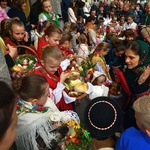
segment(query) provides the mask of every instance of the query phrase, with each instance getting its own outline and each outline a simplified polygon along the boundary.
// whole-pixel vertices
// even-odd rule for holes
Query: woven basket
[[[76,55],[72,55],[72,59],[75,60],[78,58],[80,58],[84,60],[85,61],[86,61],[88,60],[84,57],[79,55],[74,54]],[[87,96],[87,94],[85,93],[80,93],[82,94],[78,96],[77,95],[76,100],[79,100]],[[80,71],[73,70],[75,71],[71,70],[69,71],[74,72],[80,73],[78,72]],[[67,90],[66,90],[67,93],[71,92]],[[68,68],[69,68],[69,67],[68,66]]]
[[[35,68],[35,67],[28,69],[19,71],[15,70],[12,68],[8,69],[10,70],[11,77],[14,79],[19,79],[28,74],[30,74],[34,72]],[[27,46],[23,45],[18,45],[17,48],[23,48],[27,49],[30,53],[31,54],[26,54],[20,55],[15,59],[17,59],[21,56],[27,56],[31,55],[32,56],[36,59],[37,59],[38,62],[39,60],[37,54],[35,50]]]

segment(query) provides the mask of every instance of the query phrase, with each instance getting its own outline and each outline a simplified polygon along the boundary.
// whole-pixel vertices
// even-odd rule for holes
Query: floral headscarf
[[[140,56],[139,65],[134,68],[133,67],[133,71],[138,75],[141,75],[146,68],[146,67],[150,65],[150,46],[145,42],[140,40],[136,40],[140,46],[140,51],[141,49],[140,54]]]

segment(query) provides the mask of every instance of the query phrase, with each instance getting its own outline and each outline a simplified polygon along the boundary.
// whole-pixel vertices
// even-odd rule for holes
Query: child
[[[23,78],[19,87],[16,88],[18,89],[19,99],[17,105],[17,116],[18,114],[17,131],[16,143],[18,149],[32,149],[36,150],[43,149],[56,149],[57,145],[60,141],[66,134],[68,131],[68,127],[64,125],[64,126],[60,125],[62,124],[69,120],[73,119],[77,120],[75,118],[71,116],[71,113],[75,115],[77,114],[73,112],[60,112],[57,108],[53,102],[49,97],[49,85],[47,81],[44,77],[40,75],[31,74],[29,75],[28,75]],[[77,118],[78,120],[78,116],[76,116]]]
[[[70,32],[72,36],[72,48],[74,52],[75,54],[76,52],[76,45],[77,45],[76,41],[78,37],[77,36],[77,24],[75,23],[71,23],[70,28]]]
[[[34,48],[31,44],[31,43],[29,39],[28,34],[25,30],[25,28],[23,22],[20,21],[20,20],[14,19],[16,20],[12,20],[10,23],[9,37],[3,37],[3,39],[5,43],[6,46],[8,44],[15,47],[18,45],[23,45],[28,46],[32,48]],[[21,54],[25,54],[27,52],[25,48],[17,48],[17,50],[18,54],[12,57],[11,56],[12,60],[15,60],[17,56]]]
[[[83,30],[84,26],[83,22],[83,18],[80,16],[78,16],[77,19],[77,32],[79,32],[81,34]]]
[[[131,29],[137,32],[137,27],[138,29],[137,23],[134,22],[134,16],[133,15],[129,15],[127,18],[127,21],[124,25],[124,26],[123,30]]]
[[[1,21],[5,19],[9,19],[9,18],[6,13],[5,10],[3,10],[0,6],[0,24],[1,22]]]
[[[65,56],[66,57],[72,54],[74,54],[74,52],[73,51],[69,49],[72,43],[72,37],[71,33],[67,32],[69,33],[64,32],[60,41],[59,48],[61,51],[64,57]]]
[[[44,12],[40,13],[39,18],[39,22],[44,22],[45,20],[49,20],[53,22],[55,24],[53,25],[59,26],[60,26],[60,25],[57,14],[55,14],[52,10],[52,5],[50,1],[51,0],[43,0],[42,3],[42,7],[43,11]]]
[[[38,43],[38,38],[40,38],[44,35],[44,31],[51,25],[53,24],[51,21],[47,20],[45,21],[42,23],[43,22],[39,22],[37,28],[34,32],[34,46],[36,49],[37,51]]]
[[[44,33],[46,33],[40,38],[39,38],[38,42],[38,46],[37,53],[39,57],[40,59],[41,57],[41,55],[43,47],[47,45],[54,46],[58,45],[62,37],[62,35],[63,31],[58,27],[54,25],[49,26],[47,29],[46,29]]]
[[[94,52],[94,55],[92,59],[93,63],[96,63],[96,70],[97,70],[107,75],[108,80],[110,83],[111,78],[109,72],[109,68],[106,63],[105,58],[105,57],[107,54],[110,48],[110,46],[105,42],[101,42],[103,43],[98,44]]]
[[[66,73],[62,72],[62,67],[61,69],[60,64],[63,58],[62,54],[58,47],[59,46],[48,46],[46,47],[45,47],[42,53],[41,59],[41,63],[43,67],[42,66],[39,70],[35,70],[34,74],[39,74],[45,77],[47,80],[49,84],[49,87],[53,90],[55,89],[56,92],[54,94],[54,102],[60,111],[61,110],[72,110],[72,104],[71,102],[75,101],[75,98],[66,97],[69,96],[63,91],[65,87],[63,84],[66,79],[68,78],[69,74],[70,73]],[[58,89],[59,84],[61,87],[61,89]],[[60,92],[60,96],[59,94]],[[65,100],[64,98],[65,96]]]
[[[70,30],[71,22],[65,22],[63,30],[65,32],[69,32]]]
[[[79,43],[76,47],[77,53],[79,55],[85,57],[83,58],[87,58],[89,54],[88,46],[87,43],[87,39],[85,35],[83,34],[81,34],[78,39]],[[78,63],[82,63],[80,62],[84,59],[78,58],[77,61]]]
[[[91,100],[97,97],[102,96],[108,96],[108,91],[109,91],[108,87],[105,86],[105,85],[107,78],[105,74],[98,71],[95,71],[93,75],[93,80],[92,78],[91,82],[94,86],[93,87],[93,92],[89,94],[89,97]]]

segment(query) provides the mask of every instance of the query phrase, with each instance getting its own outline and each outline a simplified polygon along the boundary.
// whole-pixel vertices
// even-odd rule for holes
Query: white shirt
[[[77,19],[74,12],[72,8],[68,8],[68,16],[69,22],[71,22],[76,23]]]

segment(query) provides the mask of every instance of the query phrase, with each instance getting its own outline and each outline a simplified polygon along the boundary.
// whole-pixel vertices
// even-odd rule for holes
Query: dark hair
[[[60,41],[60,44],[63,44],[65,41],[69,41],[69,43],[72,39],[72,37],[71,33],[67,32],[68,33],[64,32]]]
[[[77,23],[75,23],[71,22],[70,28],[70,32],[77,30]]]
[[[29,74],[22,78],[22,82],[21,80],[20,85],[18,92],[19,95],[21,99],[25,100],[23,101],[27,101],[31,98],[35,98],[37,99],[40,98],[44,93],[45,95],[45,87],[42,86],[45,85],[47,82],[46,78],[42,77],[44,76],[33,74]]]
[[[96,19],[94,16],[90,16],[86,18],[86,23],[93,21],[97,20]]]
[[[127,49],[125,50],[130,49],[134,52],[132,53],[136,53],[135,54],[140,56],[140,53],[141,49],[139,44],[137,44],[139,43],[135,41],[131,41],[127,44],[126,48]]]
[[[123,35],[126,37],[131,36],[135,37],[135,34],[132,29],[128,29],[124,31]]]
[[[20,9],[21,9],[22,5],[27,2],[25,1],[27,0],[12,0],[11,7],[11,8]]]
[[[12,116],[14,110],[15,102],[15,95],[12,90],[5,82],[1,81],[0,82],[0,139],[1,141],[3,137],[8,128],[11,123],[12,119],[11,120]]]

